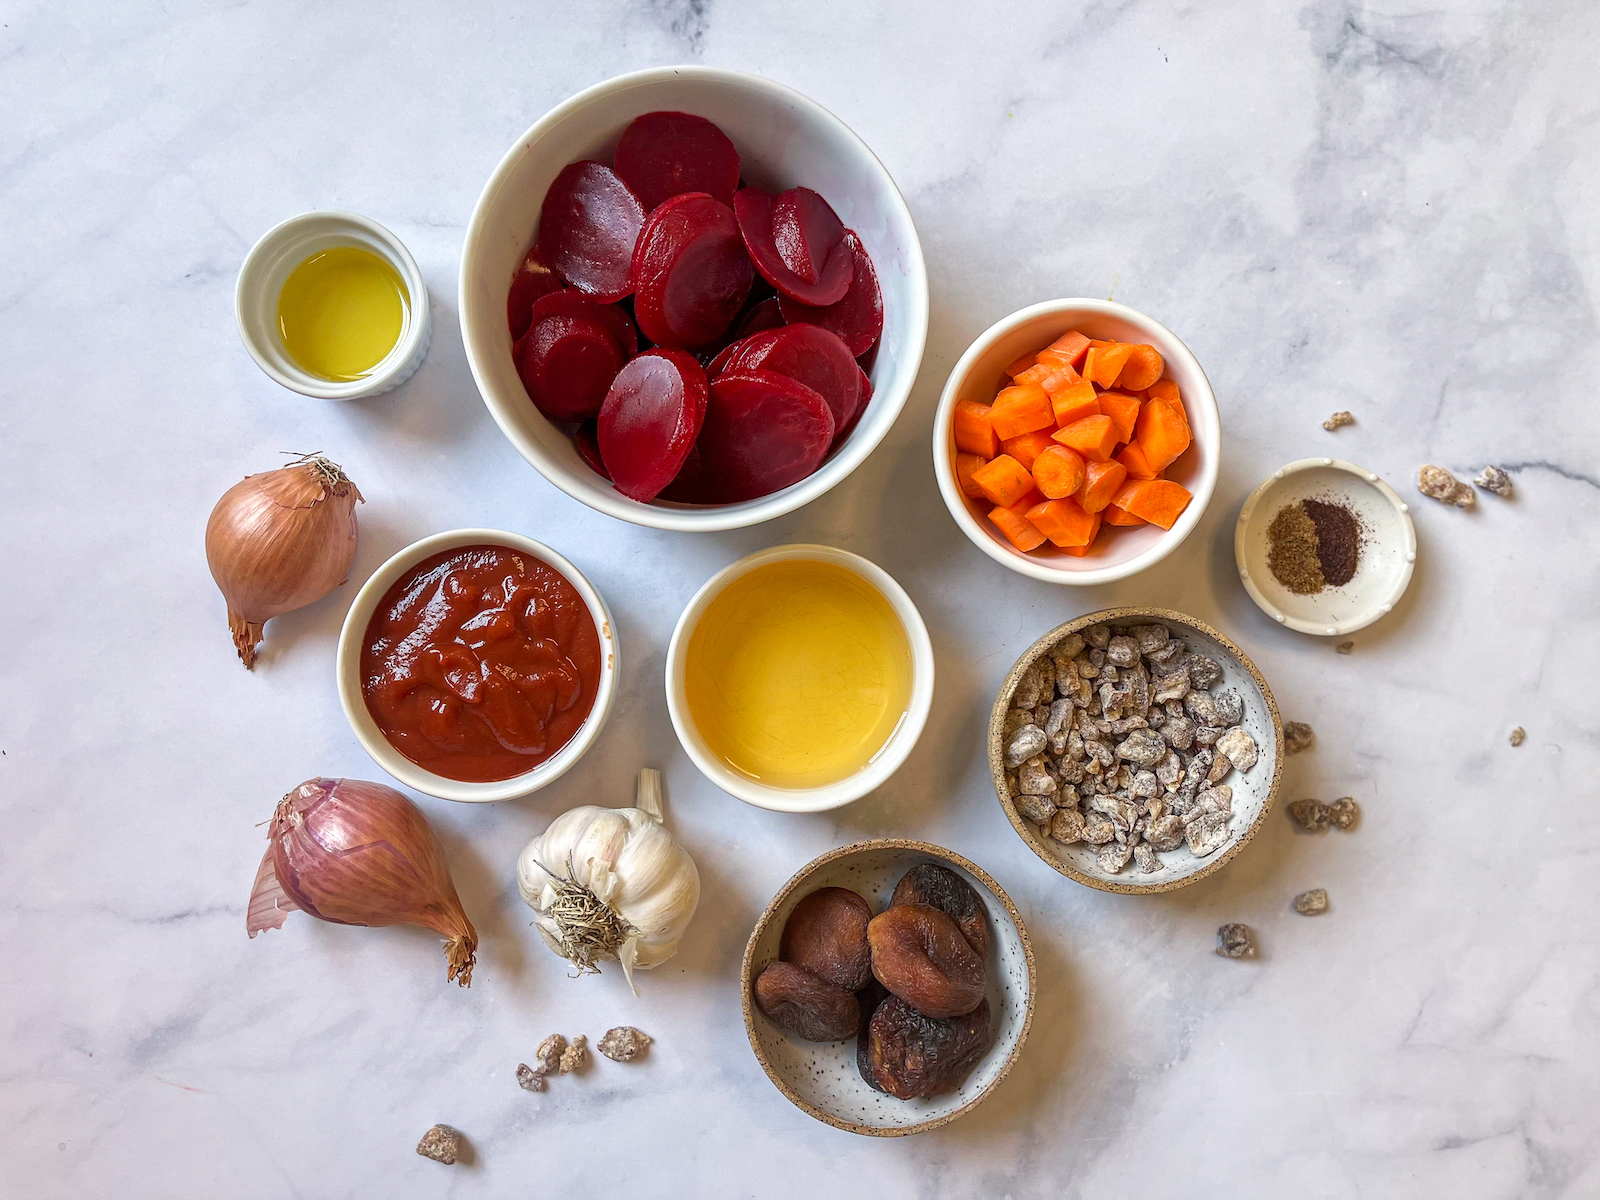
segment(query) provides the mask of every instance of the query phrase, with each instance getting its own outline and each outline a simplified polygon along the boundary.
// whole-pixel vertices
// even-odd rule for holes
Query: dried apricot
[[[862,1073],[869,1071],[882,1090],[904,1100],[956,1090],[993,1042],[990,1009],[986,999],[967,1015],[944,1019],[930,1017],[899,997],[892,996],[876,1008],[868,1028],[866,1062]]]
[[[983,999],[986,967],[951,918],[939,909],[921,903],[892,907],[872,920],[868,927],[873,973],[891,992],[931,1017],[957,1017],[973,1011]]]
[[[822,1042],[845,1040],[857,1034],[861,1006],[854,995],[829,983],[790,963],[780,961],[770,964],[756,980],[753,990],[757,1005],[768,1018],[785,1030],[807,1040]]]
[[[813,892],[798,902],[784,926],[780,942],[779,957],[840,988],[852,992],[861,989],[872,978],[867,926],[873,915],[871,907],[857,892],[837,887],[826,887]]]
[[[875,979],[871,979],[867,985],[856,993],[861,1012],[857,1038],[857,1068],[865,1082],[876,1091],[883,1092],[884,1088],[878,1082],[871,1066],[869,1051],[870,1045],[869,1032],[871,1021],[878,1008],[890,998],[890,993]]]
[[[915,867],[900,880],[891,896],[890,907],[906,904],[925,904],[941,910],[953,920],[981,960],[987,961],[989,946],[989,933],[985,906],[975,889],[962,877],[944,866],[934,863],[923,863]]]

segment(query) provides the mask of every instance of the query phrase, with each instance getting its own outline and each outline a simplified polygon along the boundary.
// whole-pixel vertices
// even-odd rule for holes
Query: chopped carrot
[[[969,497],[976,499],[986,498],[983,492],[971,478],[973,471],[982,466],[987,460],[979,455],[961,452],[956,455],[956,474],[960,490]]]
[[[1136,425],[1135,440],[1150,468],[1159,473],[1179,457],[1189,446],[1191,438],[1187,422],[1162,400],[1150,400],[1141,407]]]
[[[1003,454],[973,471],[972,476],[973,481],[993,504],[1002,508],[1010,506],[1033,489],[1032,475],[1016,460],[1008,455]]]
[[[1090,542],[1082,546],[1074,547],[1063,547],[1062,549],[1065,554],[1076,557],[1086,557],[1096,552],[1096,537],[1097,539],[1100,525],[1096,524],[1095,533]],[[1095,514],[1097,521],[1100,514]]]
[[[1113,503],[1126,512],[1169,530],[1192,498],[1187,489],[1169,479],[1131,480],[1114,496]]]
[[[1160,379],[1147,390],[1147,399],[1159,399],[1168,404],[1188,423],[1187,413],[1182,401],[1178,387],[1172,379]]]
[[[958,450],[988,459],[999,454],[999,438],[991,424],[992,411],[990,406],[967,400],[957,401],[952,418],[953,435]]]
[[[1036,527],[1054,544],[1060,547],[1074,547],[1091,544],[1100,524],[1099,517],[1084,511],[1072,498],[1048,499],[1026,510],[1025,516],[1029,523]]]
[[[1137,443],[1130,443],[1117,453],[1116,460],[1126,468],[1129,479],[1147,480],[1156,478],[1159,472],[1151,468],[1143,452]]]
[[[1048,448],[1040,452],[1031,465],[1036,487],[1046,498],[1057,499],[1071,496],[1081,488],[1085,472],[1084,459],[1075,451],[1052,441]]]
[[[1155,348],[1147,344],[1137,344],[1132,347],[1127,361],[1122,368],[1118,383],[1129,390],[1142,390],[1159,380],[1165,366],[1163,358]]]
[[[1101,412],[1111,417],[1116,428],[1118,442],[1124,443],[1133,441],[1136,423],[1140,410],[1140,402],[1138,398],[1114,391],[1109,391],[1101,394],[1098,399]]]
[[[1049,398],[1042,388],[1035,384],[1025,384],[1005,389],[999,393],[991,410],[991,425],[996,433],[1003,441],[1039,429],[1047,429],[1055,424],[1054,412]]]
[[[1024,370],[1012,376],[1013,384],[1035,383],[1043,387],[1046,380],[1051,378],[1058,369],[1052,366],[1040,363],[1035,363]]]
[[[1001,446],[1002,453],[1016,460],[1025,470],[1032,471],[1036,459],[1043,450],[1057,445],[1047,430],[1038,430],[1002,441]]]
[[[1063,335],[1051,344],[1038,356],[1040,361],[1047,361],[1043,356],[1047,354],[1059,357],[1064,363],[1077,369],[1081,367],[1086,353],[1090,345],[1090,340],[1080,332],[1073,330]]]
[[[1114,461],[1087,463],[1084,481],[1076,497],[1083,510],[1093,513],[1101,511],[1109,504],[1127,479],[1127,471],[1123,464]]]
[[[1132,352],[1132,346],[1124,343],[1111,343],[1103,346],[1092,347],[1088,353],[1083,371],[1084,376],[1102,387],[1109,388],[1113,386]]]
[[[1059,430],[1053,435],[1056,441],[1079,452],[1085,459],[1105,461],[1110,459],[1117,443],[1115,426],[1111,418],[1103,414],[1080,419]]]
[[[1025,354],[1014,361],[1005,368],[1005,374],[1015,379],[1017,375],[1035,365],[1036,359],[1035,354]]]
[[[1142,525],[1148,523],[1142,518],[1132,514],[1113,503],[1107,505],[1102,514],[1106,525],[1121,527],[1130,527]]]
[[[1011,544],[1024,554],[1036,549],[1046,541],[1045,535],[1029,522],[1024,514],[1039,498],[1037,493],[1032,492],[1010,507],[996,507],[990,512],[989,517]]]
[[[1085,379],[1075,376],[1074,381],[1054,392],[1049,392],[1055,423],[1058,427],[1064,427],[1085,417],[1099,415],[1101,411],[1094,386]]]

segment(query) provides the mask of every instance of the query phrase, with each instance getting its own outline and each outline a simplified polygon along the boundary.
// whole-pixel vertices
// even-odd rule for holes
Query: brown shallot
[[[299,909],[328,922],[364,926],[418,925],[444,935],[449,978],[469,987],[478,937],[462,907],[440,847],[422,812],[401,793],[384,785],[350,779],[317,778],[305,782],[281,799],[270,822],[269,845],[258,872],[248,908],[247,931],[252,939],[261,930],[280,928],[289,911]]]
[[[248,476],[225,493],[210,514],[205,535],[206,555],[211,572],[226,601],[229,625],[238,654],[247,668],[252,668],[266,620],[317,601],[345,581],[356,552],[358,533],[355,505],[363,497],[339,466],[321,454],[308,454],[279,469]]]

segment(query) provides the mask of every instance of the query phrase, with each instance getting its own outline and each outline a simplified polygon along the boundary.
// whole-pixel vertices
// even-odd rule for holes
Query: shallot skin
[[[269,846],[257,876],[246,921],[250,938],[265,929],[280,927],[288,911],[298,908],[321,920],[350,925],[383,926],[411,923],[445,935],[450,979],[469,987],[478,937],[462,906],[438,842],[421,811],[401,793],[384,785],[357,780],[320,778],[304,782],[281,800],[270,823]]]

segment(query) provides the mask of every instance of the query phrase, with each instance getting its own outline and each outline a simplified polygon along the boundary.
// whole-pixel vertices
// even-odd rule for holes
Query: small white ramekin
[[[1128,577],[1158,562],[1177,548],[1200,522],[1218,478],[1222,434],[1219,409],[1207,377],[1192,353],[1173,332],[1149,316],[1116,302],[1079,298],[1048,301],[1024,308],[994,324],[972,343],[950,374],[937,407],[933,431],[933,455],[939,489],[953,518],[972,543],[994,560],[1019,573],[1048,582],[1073,585],[1103,584]],[[1109,548],[1082,558],[1049,548],[1026,555],[1016,549],[986,517],[992,506],[965,496],[954,471],[953,410],[961,398],[989,404],[996,395],[1004,367],[1024,354],[1038,351],[1073,328],[1093,337],[1153,345],[1163,357],[1168,375],[1178,384],[1192,431],[1192,444],[1165,474],[1191,491],[1192,500],[1169,531],[1153,525],[1119,529]]]
[[[263,235],[244,259],[236,285],[236,318],[245,347],[262,370],[280,385],[305,395],[328,400],[345,400],[376,396],[392,390],[412,375],[427,355],[431,333],[431,314],[425,282],[411,253],[387,228],[365,217],[348,212],[316,211],[288,219]],[[287,353],[278,324],[277,307],[280,291],[291,272],[311,255],[346,245],[364,249],[386,260],[401,276],[410,297],[397,345],[364,378],[348,381],[332,381],[303,370]]]
[[[460,529],[428,536],[402,549],[380,566],[360,589],[344,620],[336,656],[337,687],[342,708],[359,742],[379,766],[403,784],[438,798],[466,802],[495,802],[527,795],[557,780],[583,756],[598,737],[611,712],[615,696],[619,650],[614,622],[602,597],[570,561],[542,543],[512,532],[489,529]],[[599,635],[602,654],[600,679],[591,713],[564,748],[526,773],[501,781],[469,782],[450,779],[427,770],[405,757],[387,740],[367,709],[361,685],[361,659],[368,624],[385,593],[406,573],[427,558],[457,547],[484,544],[505,546],[539,559],[563,575],[583,599]]]
[[[701,772],[723,790],[748,803],[774,811],[797,813],[824,811],[853,802],[883,784],[905,761],[921,734],[930,711],[934,679],[934,656],[926,626],[910,597],[889,574],[865,558],[831,547],[812,544],[790,544],[759,551],[735,562],[712,577],[691,600],[678,620],[670,641],[665,668],[667,702],[670,718],[680,743]],[[905,718],[874,757],[856,774],[832,784],[811,788],[775,788],[735,772],[706,745],[690,714],[685,684],[688,641],[710,603],[734,581],[761,567],[780,561],[819,561],[840,567],[866,581],[891,605],[905,630],[912,660],[911,693]]]

